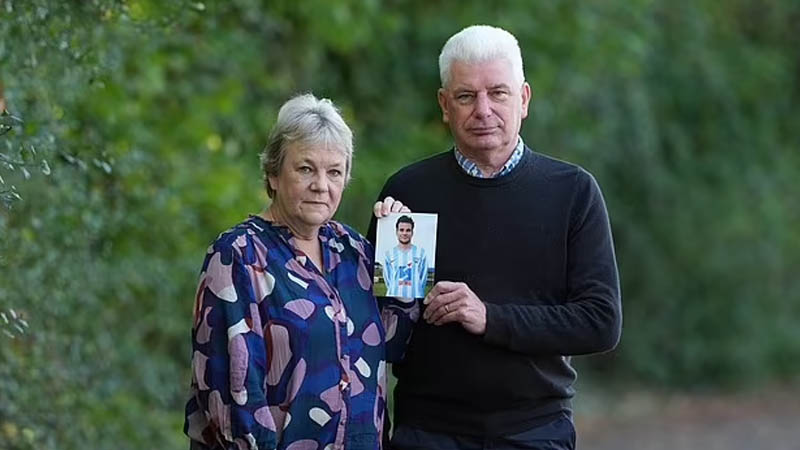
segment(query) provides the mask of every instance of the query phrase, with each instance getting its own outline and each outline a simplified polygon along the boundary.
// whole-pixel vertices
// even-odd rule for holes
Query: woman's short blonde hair
[[[283,104],[279,111],[276,122],[270,133],[267,144],[260,157],[265,186],[269,197],[273,199],[275,192],[269,184],[269,177],[279,175],[286,154],[287,146],[294,143],[340,151],[344,153],[346,158],[345,180],[349,182],[352,163],[353,145],[353,133],[342,117],[337,107],[328,99],[318,99],[312,94],[304,94],[293,97]]]

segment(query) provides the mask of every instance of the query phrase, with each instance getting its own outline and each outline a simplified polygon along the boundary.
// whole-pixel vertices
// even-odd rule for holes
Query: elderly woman
[[[373,246],[350,227],[331,220],[339,205],[342,193],[350,175],[353,146],[351,131],[330,101],[308,94],[293,98],[282,106],[261,160],[267,192],[272,201],[268,208],[220,235],[208,250],[200,278],[194,313],[192,395],[187,405],[185,429],[195,449],[379,449],[385,410],[385,331],[372,289]],[[400,313],[416,314],[392,305],[392,334]]]

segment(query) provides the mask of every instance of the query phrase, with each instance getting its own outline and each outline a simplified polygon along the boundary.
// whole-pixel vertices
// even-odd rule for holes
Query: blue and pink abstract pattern
[[[286,450],[380,449],[386,398],[386,359],[399,360],[419,312],[414,301],[386,298],[380,310],[372,291],[373,246],[355,231],[333,220],[321,227],[319,237],[323,251],[322,273],[295,245],[290,229],[254,216],[220,235],[209,249],[201,273],[194,310],[192,395],[186,407],[185,431],[196,449]]]

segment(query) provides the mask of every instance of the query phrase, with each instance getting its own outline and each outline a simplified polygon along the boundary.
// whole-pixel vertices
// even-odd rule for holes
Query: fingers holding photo
[[[379,201],[374,204],[373,210],[375,217],[380,218],[384,217],[392,213],[397,213],[401,212],[406,213],[411,213],[410,209],[400,201],[395,199],[391,196],[387,196],[383,201]]]
[[[455,290],[444,290],[440,287],[441,282],[435,284],[422,303],[428,305],[422,317],[429,323],[433,323],[446,314],[457,311],[458,307],[457,302],[462,298],[462,293]]]

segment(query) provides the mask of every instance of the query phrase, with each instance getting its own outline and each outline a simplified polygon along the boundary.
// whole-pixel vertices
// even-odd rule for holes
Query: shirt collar
[[[457,161],[462,170],[469,175],[478,178],[496,178],[508,174],[517,166],[523,155],[525,146],[521,137],[519,137],[517,146],[512,153],[501,169],[494,174],[484,175],[479,168],[476,163],[471,160],[459,151],[457,147],[454,147],[454,154]]]

